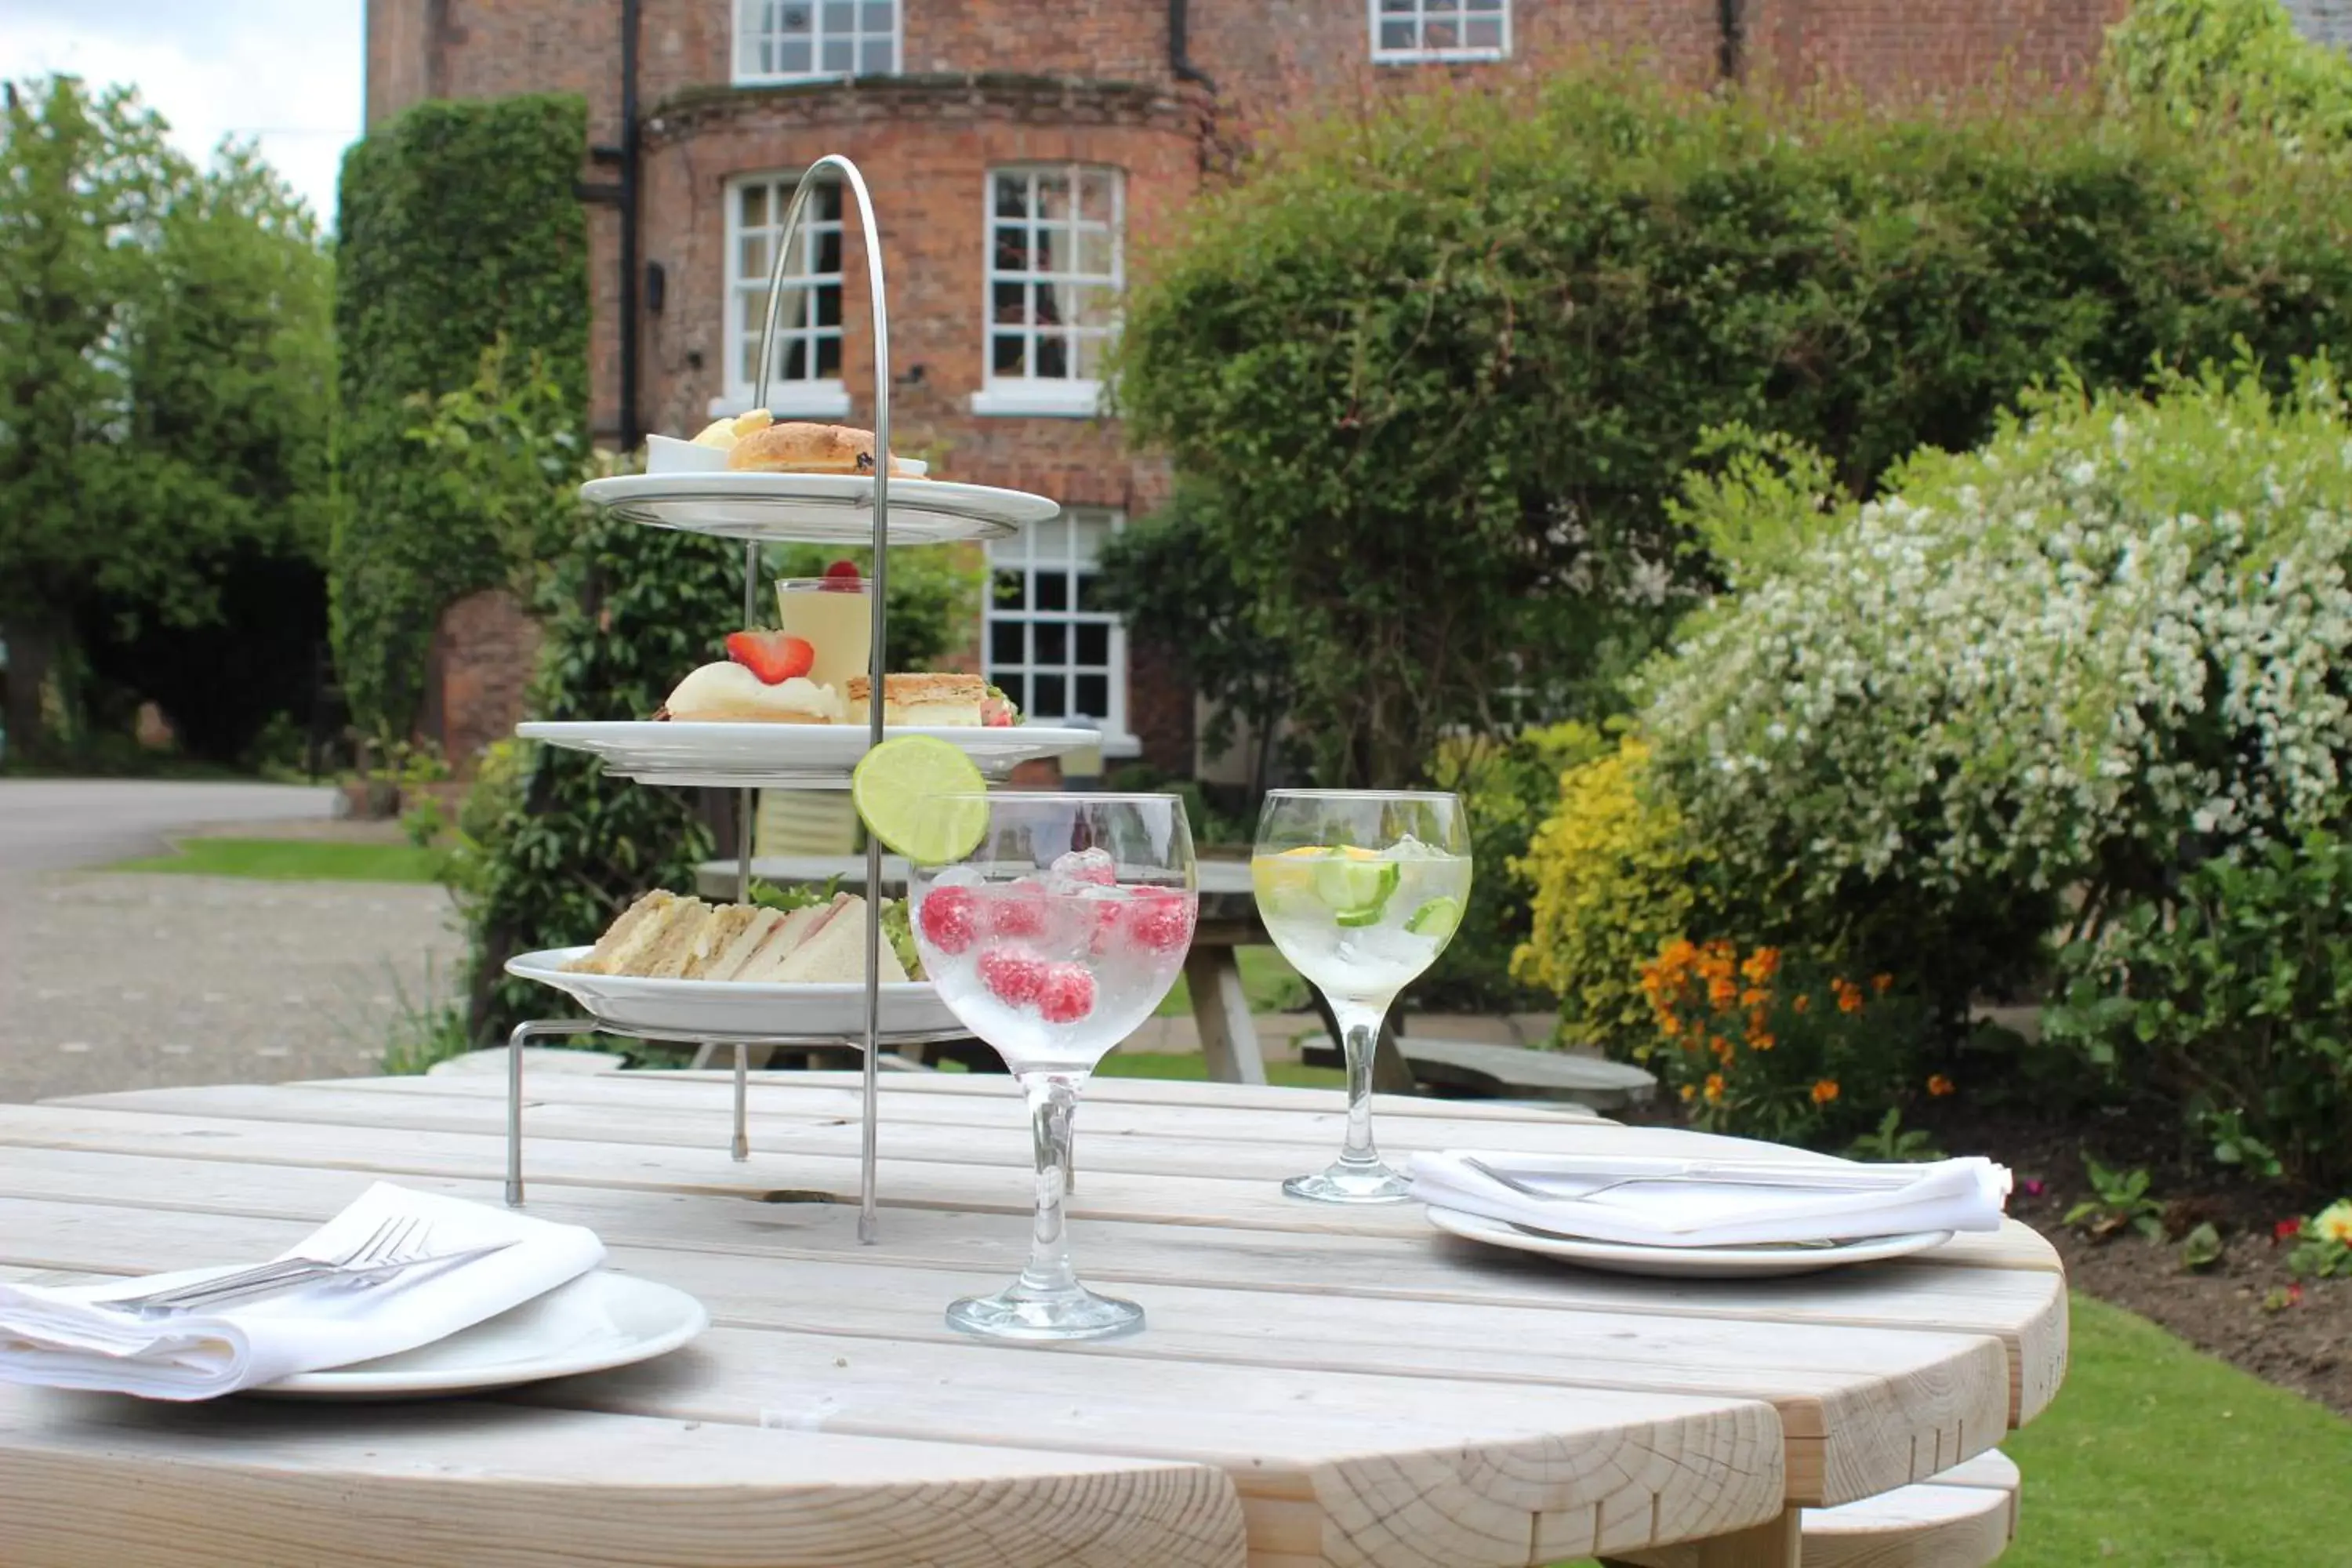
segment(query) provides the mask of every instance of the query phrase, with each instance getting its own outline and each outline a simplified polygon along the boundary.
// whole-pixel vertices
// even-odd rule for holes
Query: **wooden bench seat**
[[[1394,1039],[1417,1086],[1442,1096],[1568,1100],[1602,1112],[1645,1101],[1655,1092],[1656,1079],[1639,1068],[1591,1057],[1496,1044],[1399,1035]],[[1308,1042],[1301,1057],[1307,1066],[1344,1066],[1339,1046],[1327,1039]]]
[[[1801,1510],[1801,1568],[1983,1568],[2000,1558],[2016,1531],[2020,1475],[2014,1463],[1994,1450],[1917,1483],[1840,1507]],[[1611,1568],[1715,1568],[1705,1543],[1693,1542],[1652,1549],[1625,1557],[1606,1559]]]

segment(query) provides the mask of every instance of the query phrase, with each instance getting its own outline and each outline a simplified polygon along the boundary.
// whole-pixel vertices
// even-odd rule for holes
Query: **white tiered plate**
[[[530,721],[517,727],[520,737],[594,754],[610,772],[647,784],[728,788],[761,786],[846,787],[850,773],[869,747],[866,725],[631,721]],[[1020,763],[1056,756],[1099,743],[1101,735],[1093,730],[1046,726],[975,727],[893,726],[885,736],[924,735],[942,739],[964,751],[988,779],[1002,779]]]
[[[614,476],[587,481],[580,489],[583,500],[630,521],[676,530],[732,538],[845,544],[871,543],[873,479],[858,475],[730,473],[673,473]],[[1061,510],[1057,502],[1025,492],[929,479],[894,478],[889,488],[889,543],[912,544],[1007,537],[1025,524],[1048,521]]]
[[[511,957],[505,965],[509,973],[568,993],[593,1017],[624,1032],[642,1031],[667,1038],[691,1040],[710,1037],[796,1037],[863,1040],[866,989],[862,983],[793,984],[658,979],[572,973],[564,967],[593,950],[583,946],[536,952]],[[927,982],[881,984],[879,1033],[890,1037],[961,1033],[963,1026]]]
[[[1691,1247],[1652,1247],[1601,1241],[1537,1230],[1497,1219],[1430,1205],[1426,1215],[1437,1227],[1465,1238],[1550,1257],[1603,1272],[1676,1279],[1750,1279],[1791,1276],[1908,1256],[1944,1245],[1955,1233],[1943,1230],[1801,1245]]]

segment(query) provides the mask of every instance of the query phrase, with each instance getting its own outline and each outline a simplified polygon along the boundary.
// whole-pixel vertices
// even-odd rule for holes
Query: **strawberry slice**
[[[862,573],[855,563],[845,560],[839,560],[828,566],[823,575],[823,588],[827,591],[854,592],[860,590],[863,584]]]
[[[805,675],[814,665],[814,647],[807,640],[778,631],[740,631],[728,636],[725,646],[730,660],[750,669],[764,685],[778,685],[789,679]]]

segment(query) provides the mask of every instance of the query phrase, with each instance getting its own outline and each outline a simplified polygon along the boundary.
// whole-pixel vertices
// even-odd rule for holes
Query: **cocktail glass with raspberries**
[[[1034,1120],[1038,1202],[1030,1261],[1014,1284],[994,1295],[957,1300],[947,1311],[950,1326],[977,1334],[1031,1341],[1104,1337],[1141,1328],[1143,1310],[1132,1302],[1096,1295],[1079,1283],[1070,1259],[1062,1211],[1070,1174],[1071,1125],[1079,1092],[1101,1058],[1151,1016],[1179,975],[1198,917],[1193,856],[1183,804],[1172,795],[1020,794],[935,796],[925,807],[947,819],[970,820],[984,802],[987,826],[976,847],[953,864],[913,866],[913,931],[927,975],[957,1017],[1000,1054],[1023,1088]]]

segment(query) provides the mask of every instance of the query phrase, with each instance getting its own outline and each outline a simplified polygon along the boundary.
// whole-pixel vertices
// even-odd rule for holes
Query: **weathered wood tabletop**
[[[1033,1182],[1026,1111],[1004,1079],[894,1076],[883,1089],[880,1244],[856,1245],[855,1079],[794,1073],[753,1087],[751,1160],[727,1158],[728,1093],[717,1074],[539,1074],[530,1085],[530,1211],[597,1228],[616,1268],[678,1285],[709,1304],[714,1327],[688,1349],[635,1368],[437,1405],[295,1407],[244,1399],[189,1409],[0,1388],[0,1563],[348,1563],[1060,1565],[1525,1565],[1702,1538],[1709,1568],[1791,1568],[1790,1510],[1874,1496],[1990,1448],[2053,1398],[2066,1364],[2065,1287],[2052,1249],[2018,1224],[1907,1260],[1782,1281],[1704,1284],[1610,1277],[1440,1237],[1414,1206],[1339,1211],[1286,1200],[1275,1181],[1328,1161],[1344,1116],[1332,1091],[1097,1079],[1081,1110],[1072,1236],[1081,1273],[1148,1308],[1142,1335],[1041,1351],[966,1340],[941,1321],[950,1298],[1003,1284],[1024,1256]],[[378,1179],[496,1204],[503,1160],[501,1079],[461,1076],[135,1091],[0,1110],[0,1268],[8,1278],[144,1271],[258,1256],[286,1245]],[[1698,1152],[1704,1139],[1500,1106],[1383,1099],[1377,1126],[1388,1152],[1442,1147]]]

